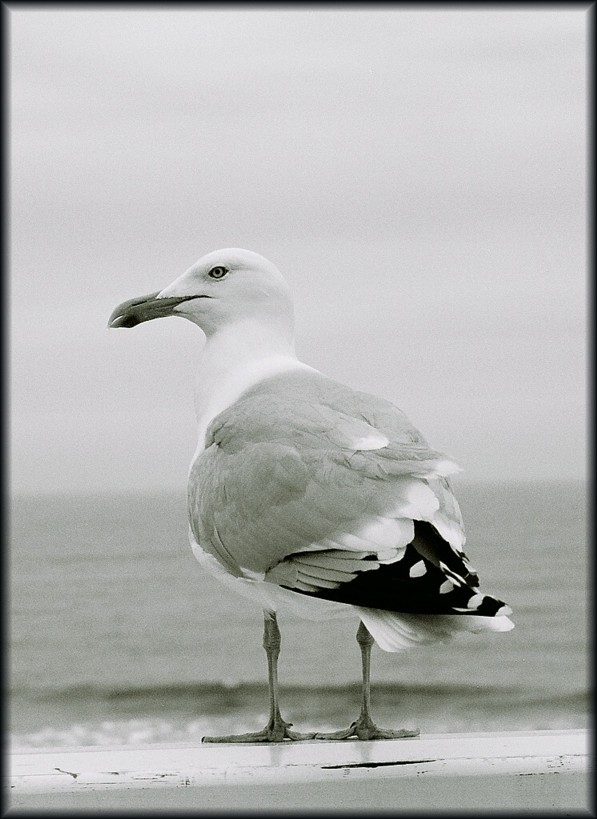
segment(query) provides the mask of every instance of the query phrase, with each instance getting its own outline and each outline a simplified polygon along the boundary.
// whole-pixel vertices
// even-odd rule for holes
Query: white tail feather
[[[465,632],[498,631],[510,631],[515,625],[507,616],[489,617],[474,615],[435,615],[399,613],[367,608],[355,607],[365,625],[381,649],[388,652],[396,652],[424,644],[447,640]]]

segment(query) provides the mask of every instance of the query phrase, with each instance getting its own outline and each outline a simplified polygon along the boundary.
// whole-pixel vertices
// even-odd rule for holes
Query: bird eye
[[[223,278],[227,275],[228,271],[227,267],[221,266],[215,266],[208,271],[208,276],[214,279],[219,280]]]

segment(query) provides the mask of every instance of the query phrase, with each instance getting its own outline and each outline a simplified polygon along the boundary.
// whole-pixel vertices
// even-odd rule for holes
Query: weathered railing
[[[13,814],[20,809],[191,809],[198,813],[220,810],[291,811],[317,810],[370,811],[381,809],[410,812],[417,810],[447,811],[516,809],[541,811],[582,810],[591,815],[589,791],[589,736],[585,730],[428,735],[403,740],[283,743],[272,745],[198,745],[190,744],[60,749],[16,753],[10,758],[8,803]]]

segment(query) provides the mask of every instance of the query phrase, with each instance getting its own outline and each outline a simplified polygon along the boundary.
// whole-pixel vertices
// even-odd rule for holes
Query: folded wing
[[[414,613],[465,613],[486,616],[506,613],[503,602],[478,592],[478,579],[462,549],[465,541],[461,515],[447,476],[458,469],[451,461],[431,448],[400,411],[387,402],[349,389],[314,373],[294,373],[271,378],[254,387],[213,421],[207,433],[206,448],[192,466],[189,483],[190,524],[197,542],[232,574],[256,577],[301,593],[358,606]]]

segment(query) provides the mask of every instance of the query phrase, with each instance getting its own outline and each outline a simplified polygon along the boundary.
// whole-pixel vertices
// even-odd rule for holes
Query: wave
[[[202,736],[239,733],[259,730],[266,723],[269,699],[265,682],[212,683],[185,683],[119,686],[85,684],[56,688],[18,688],[11,691],[9,742],[13,750],[52,747],[141,745],[147,743],[200,742]],[[373,714],[380,725],[416,727],[427,733],[585,728],[589,719],[589,692],[582,690],[556,695],[544,690],[526,690],[519,686],[432,684],[407,685],[381,682],[372,685]],[[345,726],[357,715],[360,702],[360,683],[316,687],[305,685],[280,685],[280,702],[284,716],[302,730],[332,731]]]
[[[81,705],[87,703],[103,703],[115,706],[136,704],[140,707],[166,707],[187,706],[188,702],[200,703],[202,711],[215,713],[244,707],[249,709],[254,704],[261,705],[269,696],[266,682],[203,682],[199,683],[185,682],[176,684],[117,686],[86,684],[62,687],[14,687],[9,693],[13,700]],[[377,682],[371,686],[377,704],[391,704],[396,701],[427,699],[431,701],[477,703],[481,700],[490,701],[493,707],[504,705],[556,705],[560,707],[581,708],[588,705],[589,694],[588,690],[577,690],[560,694],[513,685],[431,684],[408,684]],[[352,700],[360,693],[360,681],[338,685],[279,685],[280,697],[292,702],[299,703],[315,699],[338,701]]]

